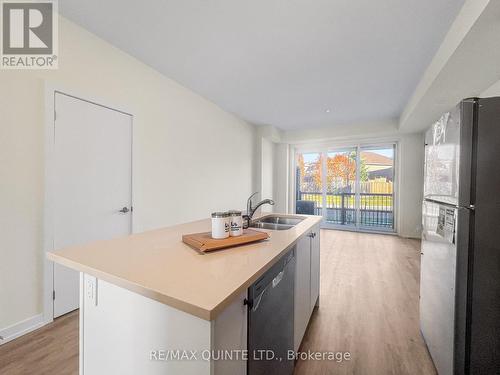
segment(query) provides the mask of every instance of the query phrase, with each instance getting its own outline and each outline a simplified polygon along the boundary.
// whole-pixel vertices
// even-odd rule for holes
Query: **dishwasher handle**
[[[274,288],[277,287],[283,278],[286,267],[285,265],[285,268],[276,275],[271,282],[271,283],[266,286],[258,296],[254,299],[245,299],[244,301],[244,305],[248,305],[248,306],[251,310],[255,312],[259,307],[262,298],[268,289],[270,285]]]
[[[243,304],[248,306],[249,309],[253,312],[257,311],[264,295],[270,288],[274,289],[278,286],[283,279],[287,270],[290,266],[294,267],[295,263],[295,248],[293,248],[287,255],[283,257],[284,261],[282,264],[282,269],[278,273],[274,273],[275,276],[271,279],[272,276],[270,275],[272,271],[267,272],[268,276],[262,277],[260,281],[256,282],[254,285],[249,288],[249,292],[248,299],[246,298],[244,299]],[[260,292],[257,296],[255,292],[258,290]],[[273,272],[277,272],[276,266]]]
[[[256,300],[255,304],[253,300],[252,301],[252,305],[251,310],[255,312],[259,307],[261,301],[264,294],[267,291],[269,284],[259,295],[255,300]]]
[[[279,274],[272,280],[272,287],[274,288],[280,283],[282,279],[284,274],[284,270],[280,271],[282,272],[277,273]]]

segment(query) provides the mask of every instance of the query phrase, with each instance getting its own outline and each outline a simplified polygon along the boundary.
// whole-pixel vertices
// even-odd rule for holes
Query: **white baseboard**
[[[414,239],[421,240],[421,234],[408,234],[403,233],[399,234],[400,237],[408,239]]]
[[[0,330],[0,336],[4,339],[0,339],[0,345],[2,345],[17,338],[21,336],[37,329],[43,326],[48,323],[44,319],[43,314],[39,314],[32,317],[22,321]]]

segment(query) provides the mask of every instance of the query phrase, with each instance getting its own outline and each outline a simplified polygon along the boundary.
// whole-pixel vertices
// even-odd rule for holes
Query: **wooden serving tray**
[[[213,239],[211,236],[211,232],[188,234],[182,236],[182,241],[199,251],[206,252],[246,244],[270,238],[269,233],[257,231],[250,229],[244,229],[242,236],[233,237],[229,237],[225,239]]]

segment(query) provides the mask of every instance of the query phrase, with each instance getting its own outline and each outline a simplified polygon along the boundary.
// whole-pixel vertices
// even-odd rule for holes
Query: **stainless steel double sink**
[[[250,227],[263,229],[274,230],[287,230],[292,228],[299,223],[304,220],[304,218],[293,216],[285,216],[269,215],[264,217],[257,219],[251,222]]]

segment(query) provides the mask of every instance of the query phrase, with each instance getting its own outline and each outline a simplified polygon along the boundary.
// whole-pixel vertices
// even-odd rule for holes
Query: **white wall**
[[[487,89],[480,94],[480,97],[487,97],[500,96],[500,80],[499,80]]]
[[[255,163],[256,132],[254,127],[225,112],[212,103],[197,95],[67,20],[60,17],[59,32],[60,46],[59,69],[55,71],[0,71],[0,236],[2,243],[0,247],[0,330],[42,312],[42,256],[44,177],[44,82],[48,80],[78,93],[85,97],[100,98],[107,104],[118,104],[134,114],[134,230],[138,231],[208,217],[211,211],[244,207],[258,169]]]
[[[316,142],[323,142],[327,140],[339,141],[342,140],[349,140],[359,138],[378,138],[386,136],[392,136],[398,132],[397,127],[397,120],[392,121],[376,122],[345,124],[341,124],[329,127],[321,128],[299,130],[287,131],[281,134],[281,141],[291,144],[296,144]]]
[[[421,212],[422,208],[424,175],[424,133],[418,133],[416,134],[404,134],[399,137],[399,164],[400,182],[398,194],[399,196],[399,234],[404,237],[421,238],[422,223]]]
[[[276,143],[274,149],[273,181],[275,206],[274,211],[280,213],[288,213],[289,187],[289,183],[290,179],[289,174],[289,145],[285,143]]]
[[[260,187],[257,191],[260,193],[256,199],[261,199],[270,198],[274,200],[275,204],[274,206],[265,205],[261,206],[260,212],[265,213],[269,212],[282,213],[288,213],[288,202],[289,164],[288,153],[289,145],[285,143],[280,143],[276,138],[266,134],[260,128],[258,134],[260,151]]]
[[[272,141],[268,139],[263,137],[261,140],[261,182],[260,199],[275,199],[274,190],[274,155],[275,145]],[[276,211],[274,206],[267,205],[263,205],[261,208],[261,212],[271,212]]]

